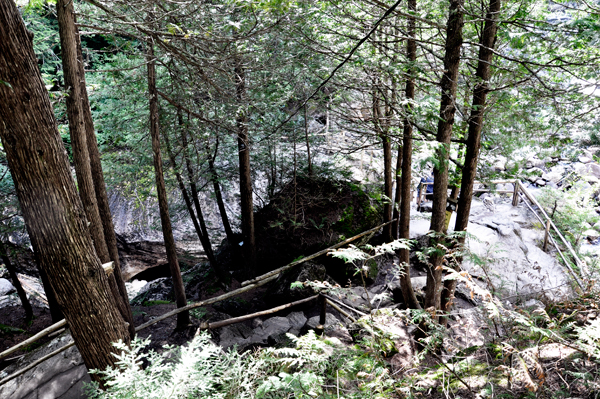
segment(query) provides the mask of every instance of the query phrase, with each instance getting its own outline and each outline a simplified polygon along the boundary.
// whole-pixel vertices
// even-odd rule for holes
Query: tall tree
[[[237,118],[237,128],[239,167],[240,188],[242,229],[243,241],[242,247],[245,259],[247,277],[250,278],[254,276],[256,272],[256,254],[253,201],[251,170],[250,165],[250,151],[248,129],[247,103],[246,83],[245,70],[241,58],[236,56],[235,62],[234,75],[237,99],[239,103],[239,108]]]
[[[486,107],[486,98],[489,91],[489,83],[491,72],[491,66],[496,38],[499,14],[501,7],[501,0],[490,0],[480,41],[478,63],[476,73],[477,82],[473,90],[473,96],[470,116],[468,120],[468,131],[465,160],[462,172],[461,186],[454,231],[465,231],[468,224],[478,161],[481,144],[481,134],[484,122],[484,114]],[[443,310],[450,311],[451,301],[456,288],[456,280],[447,280],[444,284],[444,289],[442,293],[442,302]]]
[[[87,367],[102,369],[114,365],[116,359],[112,354],[113,348],[112,343],[119,340],[130,342],[126,325],[117,307],[100,260],[97,256],[87,224],[86,214],[75,187],[62,141],[57,129],[51,105],[40,74],[30,38],[15,4],[10,0],[0,0],[0,61],[0,135],[32,245],[39,259],[41,268],[45,270],[64,314],[76,344]]]
[[[455,104],[462,42],[463,14],[463,0],[450,0],[449,15],[447,24],[444,63],[444,70],[440,84],[441,90],[441,96],[439,118],[436,139],[438,143],[434,168],[433,200],[430,230],[443,235],[445,226],[448,180],[448,163],[454,117],[456,108]],[[441,309],[442,270],[441,265],[443,256],[437,248],[431,257],[427,272],[427,283],[424,304],[426,308]],[[432,239],[431,245],[437,247],[439,237]]]
[[[178,307],[183,307],[187,305],[186,296],[179,265],[169,212],[167,195],[163,172],[160,144],[160,132],[158,108],[158,94],[156,86],[156,62],[154,54],[154,40],[149,37],[147,45],[147,69],[149,100],[150,130],[152,145],[156,185],[162,229],[165,247],[172,277],[174,288],[176,303]],[[177,328],[183,328],[189,324],[189,311],[185,311],[177,314]]]
[[[402,155],[399,151],[398,157],[402,156],[401,196],[400,207],[399,233],[398,237],[404,239],[410,239],[410,206],[412,194],[411,189],[412,167],[412,134],[413,130],[412,119],[412,109],[415,96],[415,74],[416,70],[415,63],[417,58],[416,47],[416,23],[414,15],[417,11],[416,6],[416,0],[408,0],[409,17],[407,23],[408,38],[406,51],[408,60],[408,66],[405,93],[405,98],[407,102],[407,108],[405,112],[405,117],[403,121],[403,130]],[[420,305],[416,297],[411,281],[408,249],[401,249],[399,252],[399,263],[404,266],[404,273],[400,278],[402,294],[407,307],[415,309],[419,309]]]
[[[95,144],[95,138],[92,125],[90,135],[87,131],[85,122],[83,92],[86,92],[85,83],[82,83],[81,69],[78,54],[81,50],[77,39],[79,35],[75,23],[73,1],[58,0],[56,5],[62,56],[63,72],[66,86],[69,93],[66,98],[69,127],[79,191],[90,226],[90,230],[98,256],[103,263],[108,263],[111,259],[105,238],[103,224],[100,215],[90,160],[90,147],[98,148],[88,143],[88,136],[92,136]],[[131,312],[124,285],[120,288],[113,273],[109,278],[110,287],[123,318],[128,321],[131,335],[135,334]],[[99,155],[96,153],[95,167],[99,167]]]

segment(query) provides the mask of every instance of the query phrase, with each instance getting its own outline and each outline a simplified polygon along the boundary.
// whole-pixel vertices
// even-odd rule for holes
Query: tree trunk
[[[25,318],[25,322],[27,323],[33,319],[33,310],[31,305],[17,275],[16,269],[14,267],[10,259],[6,246],[0,241],[0,257],[5,265],[8,271],[14,286],[20,299],[26,315]]]
[[[402,189],[401,185],[402,181],[401,177],[402,175],[402,169],[403,149],[400,144],[398,147],[396,167],[395,172],[396,188],[395,192],[393,213],[392,217],[395,221],[392,223],[392,235],[395,240],[399,238],[399,228],[400,206],[402,194]]]
[[[248,278],[254,277],[256,270],[256,256],[253,205],[252,182],[251,175],[247,112],[245,78],[245,72],[241,60],[237,59],[235,67],[235,77],[237,98],[239,103],[239,109],[237,117],[238,141],[239,166],[240,182],[241,212],[243,243],[242,247],[245,257],[246,274]]]
[[[132,340],[135,336],[135,327],[126,287],[122,276],[115,232],[107,194],[106,188],[94,126],[87,91],[80,37],[77,27],[75,26],[79,73],[81,104],[84,120],[86,135],[86,139],[94,189],[103,230],[105,242],[108,250],[110,261],[114,261],[114,270],[113,274],[109,279],[114,279],[119,293],[121,304],[119,307],[125,320],[129,325],[129,330]]]
[[[69,128],[72,145],[74,162],[79,192],[85,210],[96,252],[102,263],[110,262],[110,257],[106,243],[92,175],[83,107],[81,78],[79,72],[77,33],[75,25],[74,9],[72,1],[58,0],[56,5],[62,56],[63,72],[66,86],[69,93],[66,98],[67,111],[69,123]],[[126,321],[131,313],[128,302],[123,299],[114,275],[112,273],[108,278],[110,286],[120,312]],[[133,326],[131,326],[133,333],[135,332]]]
[[[416,61],[416,25],[415,18],[409,16],[408,21],[407,55],[409,62],[409,67],[407,73],[408,77],[406,82],[405,95],[407,102],[405,117],[403,121],[402,164],[400,213],[399,230],[399,238],[406,239],[410,239],[410,214],[411,192],[412,166],[412,134],[413,128],[411,119],[412,109],[412,102],[415,97],[415,78],[416,68],[413,66]],[[401,266],[404,266],[404,273],[400,278],[401,288],[404,300],[408,308],[417,309],[421,307],[416,297],[411,281],[409,258],[410,252],[406,249],[399,250],[399,261]],[[416,14],[416,0],[408,0],[409,11]]]
[[[182,128],[181,134],[183,150],[183,154],[188,175],[192,197],[192,199],[196,212],[196,214],[202,234],[202,239],[201,237],[203,247],[212,265],[216,271],[217,266],[206,225],[199,199],[195,176],[188,153],[188,142],[186,133]],[[224,284],[227,281],[223,281]]]
[[[479,53],[479,59],[476,74],[477,83],[473,91],[471,114],[468,123],[468,133],[465,160],[462,174],[460,196],[458,200],[457,216],[455,226],[455,231],[465,231],[468,224],[473,193],[473,188],[480,149],[481,134],[487,94],[489,90],[488,84],[491,73],[491,64],[493,57],[493,50],[496,39],[498,15],[501,7],[501,0],[490,0],[489,7],[485,20]],[[456,280],[449,280],[444,283],[445,288],[442,294],[443,311],[449,312],[456,287]]]
[[[385,119],[381,111],[379,93],[380,89],[379,78],[376,78],[375,86],[372,95],[372,117],[376,134],[378,135],[382,142],[384,163],[384,174],[383,205],[383,223],[391,222],[392,212],[392,205],[391,201],[392,195],[392,160],[391,143]],[[383,229],[383,238],[386,243],[392,241],[392,224],[387,224]]]
[[[160,147],[159,130],[158,99],[158,95],[156,87],[156,75],[154,54],[153,47],[153,40],[149,39],[147,46],[147,65],[150,117],[150,131],[152,139],[152,145],[157,193],[160,213],[161,223],[165,247],[172,277],[177,307],[183,307],[187,305],[186,296],[179,266],[169,213],[166,189],[164,179]],[[189,324],[189,311],[185,311],[177,314],[177,328],[183,328]]]
[[[232,229],[231,228],[222,195],[220,187],[218,175],[214,163],[214,157],[208,157],[209,172],[213,185],[215,196],[217,203],[219,211],[226,234],[228,240],[231,245],[236,245]],[[216,149],[215,154],[216,156]]]
[[[163,134],[168,155],[174,172],[187,209],[199,239],[208,258],[210,264],[223,284],[227,284],[229,280],[227,273],[218,266],[207,235],[205,231],[202,230],[195,212],[187,190],[180,172],[177,166],[176,159],[172,150],[167,134]]]
[[[449,19],[448,18],[444,62],[444,72],[440,84],[442,93],[440,105],[440,113],[436,138],[438,145],[436,152],[437,162],[434,168],[433,203],[430,230],[441,234],[445,228],[445,222],[448,182],[448,163],[452,130],[454,120],[457,83],[460,60],[460,53],[462,42],[463,12],[463,0],[450,0]],[[427,271],[427,280],[425,302],[425,308],[432,308],[438,311],[441,307],[442,269],[441,266],[443,255],[433,255],[430,260],[430,265]],[[433,239],[430,245],[437,246],[439,239]]]
[[[307,106],[305,103],[304,108],[304,118],[305,138],[307,150],[308,173],[308,176],[312,178],[313,174],[311,155],[309,139],[308,128],[307,110]]]
[[[77,346],[88,369],[104,369],[115,364],[113,341],[130,342],[126,325],[118,310],[105,273],[95,250],[87,224],[87,217],[80,198],[77,194],[64,147],[57,129],[51,105],[42,81],[31,41],[15,4],[9,0],[0,0],[0,61],[0,121],[0,135],[32,245],[56,295]],[[92,375],[92,379],[99,380],[99,375]]]
[[[38,269],[48,304],[50,310],[51,318],[53,323],[57,323],[65,318],[62,311],[51,284],[46,272],[42,267],[39,258],[39,254],[34,252],[34,256]]]

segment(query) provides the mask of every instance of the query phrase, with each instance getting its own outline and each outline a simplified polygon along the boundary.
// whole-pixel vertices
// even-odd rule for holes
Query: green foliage
[[[548,187],[543,188],[541,194],[538,198],[540,203],[559,229],[567,238],[576,250],[579,246],[584,232],[600,220],[600,218],[594,209],[595,205],[594,197],[595,195],[595,189],[584,182],[580,180],[565,185],[569,190],[561,190]]]
[[[190,315],[199,320],[203,319],[208,313],[208,310],[204,307],[198,307],[191,310],[190,311]]]
[[[164,354],[144,350],[150,340],[135,339],[129,348],[121,343],[114,344],[118,350],[116,366],[103,371],[95,370],[91,372],[101,375],[105,381],[106,391],[101,391],[96,383],[87,386],[88,397],[97,399],[144,398],[218,398],[222,399],[253,398],[310,398],[314,397],[337,398],[335,383],[342,386],[351,398],[386,398],[393,386],[388,370],[384,363],[358,347],[344,348],[338,340],[333,338],[319,338],[311,331],[302,337],[289,336],[295,346],[276,349],[270,348],[240,355],[236,351],[223,353],[219,347],[211,343],[207,333],[200,334],[187,346],[175,348],[167,346]]]

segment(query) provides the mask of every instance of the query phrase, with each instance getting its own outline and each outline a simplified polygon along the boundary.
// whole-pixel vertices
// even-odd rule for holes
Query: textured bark
[[[109,279],[114,279],[119,294],[120,300],[119,308],[123,317],[127,323],[131,338],[135,338],[135,327],[126,287],[123,278],[120,265],[116,236],[112,219],[100,157],[87,91],[82,51],[80,37],[77,27],[75,27],[77,46],[80,88],[81,102],[86,134],[86,139],[94,188],[105,241],[108,250],[110,261],[114,261],[114,272]]]
[[[493,50],[496,39],[498,15],[501,7],[501,0],[490,0],[489,7],[486,17],[480,44],[479,57],[476,73],[477,83],[473,91],[473,95],[471,112],[468,122],[468,133],[464,166],[462,172],[461,186],[455,226],[455,231],[465,231],[468,224],[474,184],[480,148],[481,134],[487,94],[489,90],[488,84],[491,73],[491,64],[493,57]],[[444,289],[442,295],[442,309],[449,312],[456,287],[456,280],[449,280],[444,283]]]
[[[87,217],[70,172],[67,156],[57,128],[50,102],[39,72],[32,44],[16,6],[9,0],[0,0],[0,75],[3,81],[0,86],[0,135],[32,245],[55,293],[77,346],[87,367],[102,369],[115,364],[112,342],[120,340],[129,342],[129,334],[111,293],[107,277],[97,256],[87,224]]]
[[[240,60],[237,59],[234,72],[235,78],[237,99],[240,107],[237,118],[238,144],[240,187],[242,228],[243,242],[242,248],[245,259],[246,274],[248,278],[252,278],[256,273],[256,256],[254,224],[253,203],[252,184],[250,162],[250,155],[246,101],[245,72]]]
[[[430,230],[440,233],[444,231],[448,183],[448,163],[452,130],[456,108],[455,104],[458,74],[460,62],[460,52],[462,44],[463,10],[463,0],[450,0],[449,19],[448,18],[444,62],[444,71],[440,84],[442,93],[441,97],[439,118],[436,139],[438,143],[438,148],[436,152],[437,163],[434,169],[433,200]],[[436,311],[441,308],[442,271],[441,264],[443,256],[433,255],[430,260],[431,264],[428,268],[425,301],[425,308],[433,307]],[[431,245],[436,246],[438,241],[433,238]]]
[[[156,72],[152,38],[147,45],[147,64],[150,118],[150,129],[154,162],[156,185],[162,229],[164,242],[174,287],[175,296],[177,307],[183,307],[187,305],[186,297],[177,256],[176,250],[169,213],[167,196],[163,172],[159,133],[158,96],[156,85]],[[183,328],[189,324],[189,311],[185,311],[177,314],[177,328]]]
[[[408,72],[408,76],[405,91],[405,98],[409,101],[406,112],[406,116],[403,121],[402,167],[401,186],[401,191],[402,195],[400,205],[399,238],[410,239],[410,213],[412,166],[412,136],[413,126],[410,118],[412,111],[410,101],[415,99],[415,80],[414,75],[415,71],[414,64],[416,60],[416,24],[414,18],[409,17],[408,22],[407,56],[410,62]],[[402,294],[407,307],[415,309],[419,309],[420,305],[416,297],[411,281],[409,259],[409,250],[401,249],[399,252],[399,259],[400,265],[405,265],[404,273],[400,279]],[[416,12],[416,0],[409,0],[408,3],[409,10],[414,13]]]
[[[0,257],[9,273],[11,279],[16,290],[18,295],[26,314],[25,321],[28,322],[33,319],[33,310],[31,305],[17,275],[16,269],[14,267],[9,257],[8,253],[4,244],[0,242]]]
[[[91,168],[82,98],[82,88],[78,58],[78,33],[76,29],[73,2],[65,0],[58,0],[56,4],[64,78],[66,87],[69,93],[66,99],[70,135],[72,144],[74,164],[76,173],[79,192],[86,214],[95,249],[102,263],[110,262],[110,255],[106,244],[102,222],[99,211]],[[123,318],[126,319],[131,313],[127,302],[123,299],[114,275],[110,275],[109,280],[110,287]]]
[[[396,188],[395,192],[394,203],[394,207],[392,217],[395,220],[392,224],[392,235],[393,239],[399,239],[399,225],[400,205],[402,194],[402,178],[401,180],[402,172],[402,166],[403,150],[401,145],[398,146],[397,159],[395,173]]]

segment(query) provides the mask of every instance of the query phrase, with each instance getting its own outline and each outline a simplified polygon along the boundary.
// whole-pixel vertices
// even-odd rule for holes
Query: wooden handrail
[[[311,255],[290,263],[284,266],[264,274],[253,279],[242,282],[242,286],[253,284],[263,279],[278,275],[282,272],[307,261],[318,257],[326,254],[330,251],[334,249],[338,248],[351,242],[370,233],[372,233],[389,224],[397,221],[397,218],[376,227],[361,233],[332,246]]]
[[[549,221],[551,226],[563,243],[567,248],[574,259],[576,264],[585,275],[589,274],[586,266],[579,258],[571,246],[550,218],[534,196],[526,189],[520,181],[518,181],[519,188],[523,193],[534,205],[538,207],[540,211],[547,221]]]

